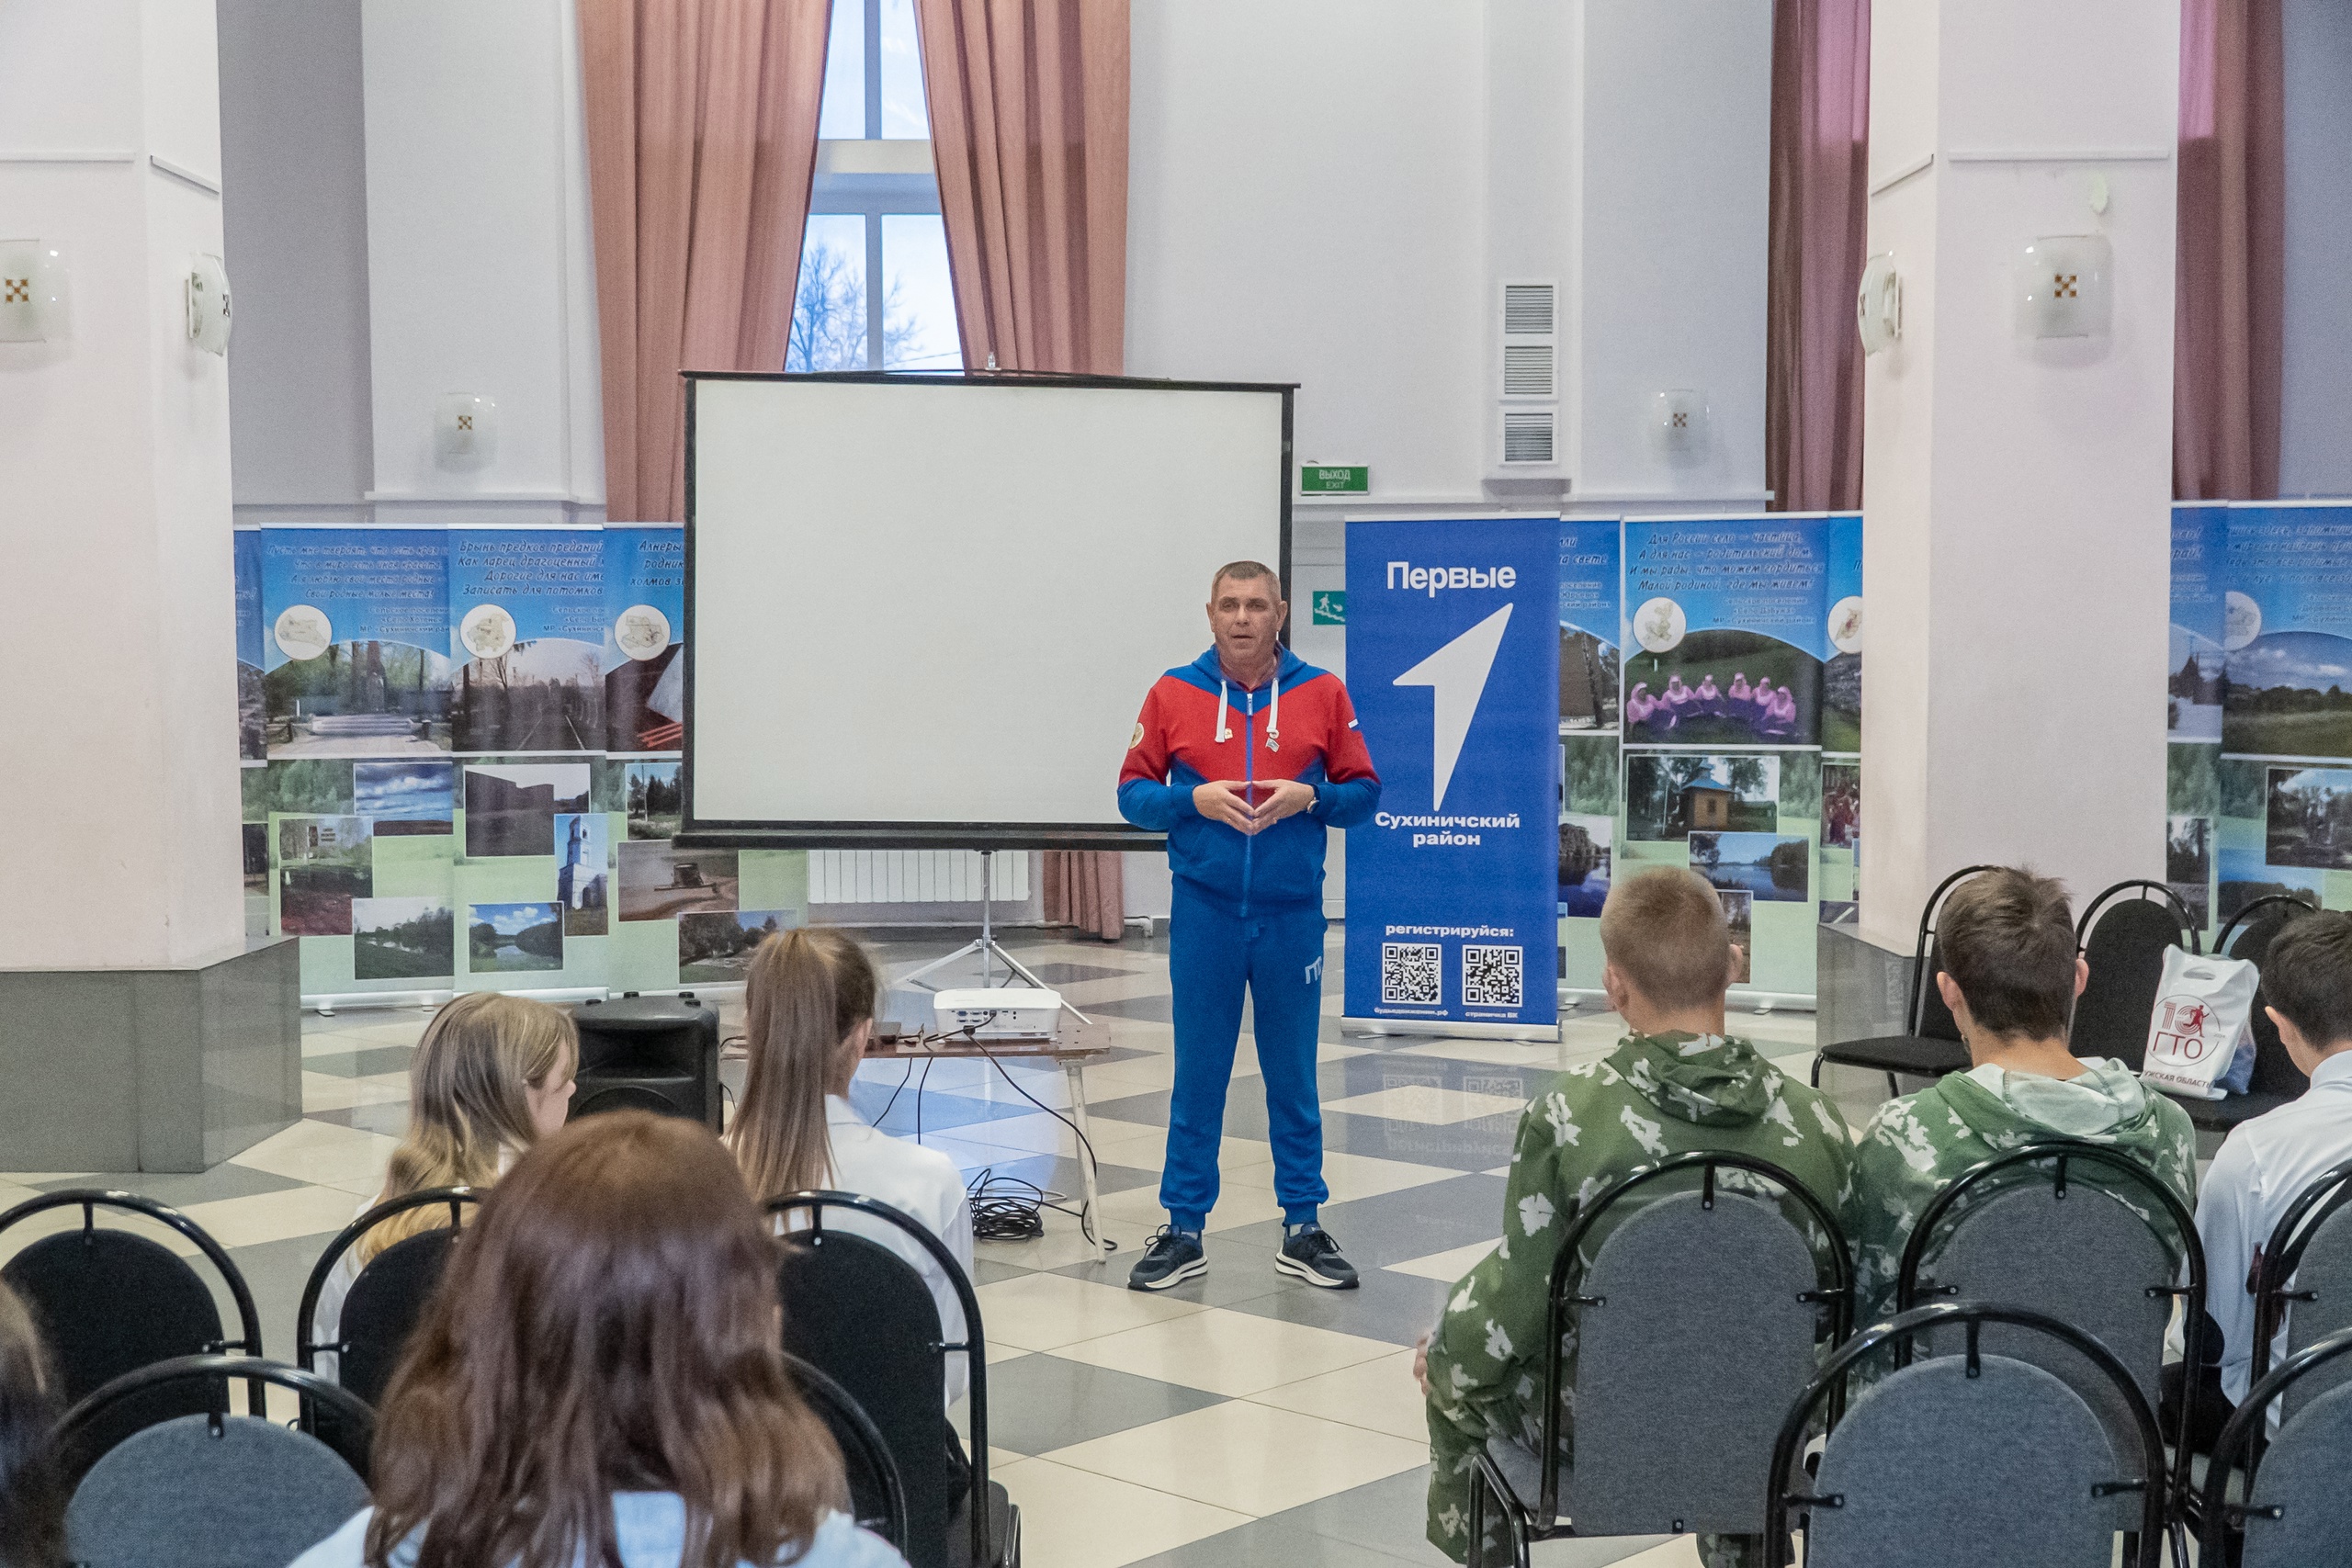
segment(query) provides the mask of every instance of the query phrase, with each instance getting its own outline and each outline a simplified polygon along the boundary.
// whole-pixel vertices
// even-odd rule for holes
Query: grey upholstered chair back
[[[2109,1568],[2114,1552],[2115,1513],[2092,1489],[2125,1477],[2104,1424],[2075,1389],[2041,1367],[1987,1352],[1973,1378],[1962,1356],[1938,1357],[1895,1371],[1860,1394],[1827,1438],[1812,1494],[1838,1502],[1812,1507],[1805,1544],[1805,1568]]]
[[[1920,1299],[1997,1302],[2034,1310],[2075,1326],[2098,1340],[2123,1363],[2150,1404],[2155,1403],[2165,1335],[2172,1313],[2176,1265],[2157,1231],[2122,1201],[2076,1177],[2061,1196],[2050,1180],[2020,1172],[2021,1180],[1999,1188],[1965,1208],[1924,1262]],[[1984,1327],[1984,1348],[2049,1367],[2079,1389],[2099,1386],[2073,1371],[2081,1359],[2045,1337],[1996,1323]],[[1922,1352],[1945,1353],[1958,1346],[1957,1334],[1923,1337]]]
[[[2340,1382],[2310,1399],[2295,1402],[2292,1383],[2286,1403],[2301,1405],[2270,1442],[2258,1466],[2250,1509],[2278,1509],[2276,1518],[2250,1511],[2245,1522],[2244,1568],[2352,1568],[2352,1490],[2345,1483],[2345,1456],[2352,1451],[2352,1386]],[[2318,1371],[2340,1369],[2344,1358]],[[2297,1383],[2312,1381],[2309,1373]]]
[[[1800,1297],[1819,1288],[1819,1269],[1808,1240],[1775,1201],[1717,1188],[1710,1207],[1697,1190],[1663,1196],[1641,1204],[1608,1234],[1578,1289],[1593,1301],[1580,1308],[1574,1398],[1574,1462],[1562,1479],[1562,1507],[1580,1535],[1631,1535],[1702,1531],[1747,1534],[1761,1530],[1773,1441],[1784,1414],[1815,1371],[1815,1343],[1823,1308]]]
[[[2352,1205],[2333,1210],[2309,1232],[2290,1286],[2299,1298],[2287,1306],[2286,1355],[2290,1355],[2352,1325]],[[2352,1379],[2352,1359],[2340,1358],[2319,1366],[2290,1384],[2280,1402],[2281,1420],[2290,1419],[2315,1398]]]
[[[68,1505],[68,1556],[89,1568],[249,1568],[260,1564],[284,1564],[336,1530],[369,1501],[365,1482],[339,1456],[315,1438],[257,1417],[197,1415],[144,1428],[107,1451],[84,1477]]]

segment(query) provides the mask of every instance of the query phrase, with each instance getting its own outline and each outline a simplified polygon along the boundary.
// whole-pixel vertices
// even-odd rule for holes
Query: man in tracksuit
[[[1121,775],[1117,799],[1125,820],[1166,834],[1173,884],[1170,949],[1176,1072],[1160,1200],[1170,1217],[1130,1273],[1130,1288],[1160,1291],[1207,1270],[1201,1233],[1217,1197],[1222,1119],[1248,987],[1286,1237],[1274,1267],[1323,1288],[1354,1288],[1358,1276],[1317,1219],[1325,1198],[1317,1069],[1324,957],[1323,870],[1327,830],[1369,820],[1381,791],[1344,686],[1336,675],[1306,664],[1278,640],[1287,612],[1279,580],[1263,564],[1237,561],[1217,572],[1207,608],[1215,646],[1191,664],[1164,673],[1146,697]]]

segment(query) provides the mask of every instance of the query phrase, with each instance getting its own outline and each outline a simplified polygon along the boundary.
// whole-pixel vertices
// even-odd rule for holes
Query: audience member
[[[726,1152],[695,1122],[629,1110],[583,1119],[542,1141],[498,1183],[470,1224],[385,1397],[373,1442],[373,1505],[298,1560],[294,1568],[722,1568],[791,1563],[800,1568],[880,1568],[903,1560],[842,1513],[847,1493],[839,1450],[789,1380],[779,1348],[775,1240]]]
[[[51,1447],[51,1432],[60,1413],[43,1344],[29,1313],[6,1284],[0,1284],[0,1563],[8,1568],[61,1568],[64,1562],[63,1500]]]
[[[852,1081],[874,1031],[881,983],[871,959],[854,939],[837,929],[820,927],[789,931],[763,942],[749,968],[746,997],[749,1066],[742,1101],[727,1135],[753,1196],[763,1201],[795,1191],[832,1189],[876,1198],[911,1216],[944,1242],[968,1277],[973,1268],[973,1235],[967,1191],[956,1164],[939,1151],[891,1136],[866,1124],[848,1100]],[[925,1277],[949,1341],[964,1338],[962,1310],[953,1285],[928,1253],[897,1228],[853,1213],[834,1213],[824,1224],[887,1245]],[[969,1377],[963,1356],[946,1361],[947,1398],[951,1404],[963,1396]]]
[[[1472,1463],[1492,1436],[1534,1449],[1540,1446],[1548,1280],[1576,1211],[1618,1179],[1677,1154],[1698,1149],[1747,1154],[1780,1165],[1828,1204],[1846,1180],[1851,1145],[1849,1128],[1827,1098],[1779,1072],[1746,1041],[1726,1036],[1724,994],[1737,956],[1715,891],[1689,871],[1653,869],[1616,883],[1600,918],[1606,996],[1630,1031],[1610,1057],[1569,1068],[1523,1112],[1511,1160],[1500,1245],[1457,1283],[1417,1366],[1427,1401],[1433,1463],[1429,1495],[1427,1539],[1457,1561],[1468,1549],[1467,1500]],[[1712,1565],[1759,1561],[1760,1537],[1702,1538],[1702,1551]],[[1572,1384],[1574,1345],[1568,1345],[1566,1376]],[[1604,1237],[1587,1237],[1586,1261]],[[1563,1430],[1564,1463],[1573,1434]]]
[[[2312,1079],[2305,1094],[2230,1131],[2205,1176],[2197,1203],[2197,1221],[2207,1265],[2209,1317],[2204,1371],[2191,1424],[2191,1446],[2208,1452],[2222,1426],[2249,1390],[2256,1309],[2253,1290],[2266,1243],[2294,1198],[2326,1170],[2352,1159],[2352,914],[2324,910],[2297,917],[2278,934],[2263,963],[2263,992],[2269,1016],[2295,1066]],[[2165,1368],[2166,1430],[2181,1394],[2182,1363]],[[2286,1354],[2283,1327],[2272,1348],[2272,1367]]]
[[[358,1211],[413,1192],[452,1185],[486,1189],[532,1144],[564,1125],[578,1061],[578,1035],[571,1016],[562,1009],[518,997],[475,991],[445,1004],[427,1025],[412,1061],[409,1129],[391,1155],[383,1189]],[[315,1341],[333,1344],[347,1291],[369,1260],[397,1241],[450,1222],[446,1207],[424,1204],[371,1227],[339,1260],[324,1286],[312,1319]],[[322,1375],[336,1376],[338,1358],[328,1352],[317,1359]]]
[[[1939,993],[1958,1023],[1973,1066],[1883,1106],[1867,1127],[1856,1154],[1842,1207],[1856,1269],[1858,1323],[1866,1325],[1894,1314],[1901,1258],[1915,1222],[1943,1186],[1997,1154],[2044,1139],[2064,1138],[2111,1146],[2135,1158],[2188,1205],[2196,1200],[2195,1134],[2187,1113],[2164,1095],[2145,1089],[2129,1067],[2109,1058],[2075,1059],[2067,1040],[2075,1001],[2087,980],[2063,885],[2024,870],[2002,868],[1971,876],[1946,898],[1936,923]],[[2076,1179],[2103,1188],[2109,1180],[2089,1167]]]

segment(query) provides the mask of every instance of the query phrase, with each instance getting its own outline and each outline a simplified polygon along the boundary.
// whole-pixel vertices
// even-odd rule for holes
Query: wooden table
[[[1091,1139],[1082,1066],[1112,1050],[1109,1024],[1097,1021],[1081,1021],[1066,1011],[1059,1016],[1052,1037],[978,1041],[961,1035],[926,1041],[909,1034],[891,1039],[872,1038],[865,1053],[865,1060],[914,1063],[928,1060],[988,1058],[1004,1062],[1049,1060],[1062,1066],[1070,1095],[1071,1122],[1083,1139]],[[1084,1227],[1092,1231],[1092,1246],[1105,1258],[1111,1249],[1101,1223],[1097,1174],[1087,1143],[1082,1140],[1076,1155],[1081,1172]]]

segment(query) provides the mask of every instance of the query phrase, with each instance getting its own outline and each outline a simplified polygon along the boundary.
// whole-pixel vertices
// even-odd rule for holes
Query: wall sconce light
[[[2098,337],[2109,333],[2112,312],[2112,247],[2104,235],[2040,236],[2023,248],[2017,263],[2015,276],[2018,334],[2036,339]]]
[[[1658,442],[1670,457],[1688,460],[1706,452],[1710,440],[1708,404],[1702,391],[1690,389],[1670,389],[1657,392],[1653,400],[1653,422]]]
[[[202,253],[192,258],[184,284],[187,337],[193,345],[203,352],[224,356],[232,328],[230,291],[221,257]]]
[[[488,396],[455,392],[443,394],[436,402],[435,427],[435,457],[441,467],[459,469],[482,468],[493,457],[496,443],[496,403]]]
[[[1889,350],[1901,336],[1903,321],[1903,284],[1892,253],[1883,253],[1868,257],[1857,293],[1857,324],[1861,345],[1867,356]]]
[[[70,330],[70,276],[59,249],[38,239],[0,240],[0,342],[40,342],[65,339]]]

